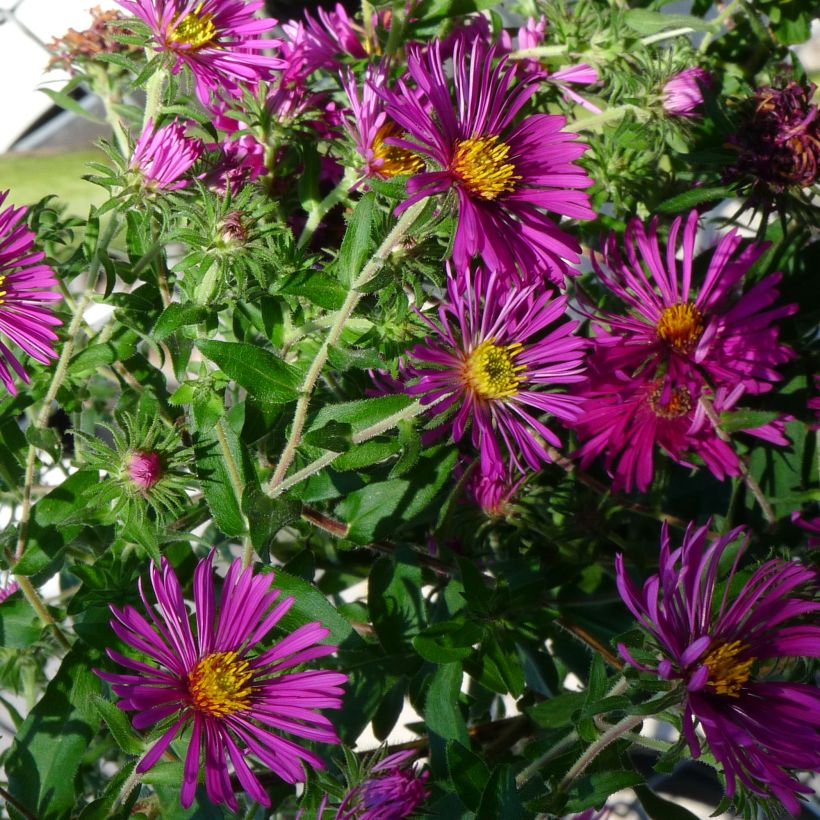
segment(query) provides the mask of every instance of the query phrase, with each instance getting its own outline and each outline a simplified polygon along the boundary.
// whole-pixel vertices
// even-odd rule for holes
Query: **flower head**
[[[377,67],[368,66],[360,95],[355,75],[350,69],[342,74],[342,80],[350,105],[353,119],[345,121],[345,127],[353,140],[361,160],[360,173],[363,178],[374,177],[384,179],[399,175],[414,174],[424,169],[425,165],[419,154],[388,143],[387,139],[404,136],[402,130],[388,118],[382,96],[386,81],[386,70],[383,63]]]
[[[792,80],[780,88],[762,86],[749,102],[747,114],[740,124],[737,132],[729,138],[729,143],[738,153],[737,161],[726,173],[731,179],[739,175],[751,176],[757,185],[761,185],[776,193],[782,192],[789,187],[808,187],[817,181],[820,164],[820,121],[817,104],[812,102],[816,86],[812,83],[808,88]]]
[[[176,190],[188,185],[190,180],[182,178],[203,153],[204,147],[201,140],[185,136],[186,123],[176,120],[155,130],[153,121],[148,120],[135,146],[129,165],[129,169],[138,173],[143,187],[152,190]]]
[[[677,463],[689,467],[695,467],[692,457],[697,456],[715,477],[721,480],[728,475],[738,475],[740,468],[738,456],[723,434],[716,429],[710,414],[716,417],[735,408],[742,394],[740,386],[731,392],[722,387],[713,393],[698,377],[663,376],[651,371],[635,376],[611,370],[608,357],[598,353],[591,358],[590,377],[582,392],[585,401],[583,414],[575,424],[581,445],[577,453],[584,468],[601,455],[608,472],[613,479],[613,489],[631,491],[633,487],[645,492],[654,477],[656,447]],[[776,420],[742,431],[776,444],[786,445],[783,420]]]
[[[406,765],[417,753],[412,750],[390,754],[370,769],[369,776],[359,785],[349,791],[338,808],[335,816],[336,820],[405,820],[429,797],[429,791],[424,787],[429,774],[426,770],[420,775]]]
[[[468,54],[461,40],[454,45],[454,82],[448,81],[438,40],[424,52],[415,48],[408,56],[408,74],[416,83],[412,89],[401,79],[395,92],[386,92],[387,116],[408,136],[388,138],[387,143],[426,156],[435,166],[412,176],[407,182],[409,195],[400,210],[427,196],[453,191],[458,212],[452,253],[457,270],[462,271],[476,254],[492,269],[510,276],[548,275],[554,283],[562,283],[564,274],[573,274],[569,263],[578,263],[580,246],[546,212],[582,219],[594,218],[585,190],[592,182],[574,162],[587,149],[573,134],[561,130],[566,121],[561,115],[533,114],[514,126],[512,121],[535,91],[540,75],[534,72],[515,84],[516,67],[503,59],[493,66],[496,50],[475,39]],[[455,93],[455,106],[451,98],[451,85]]]
[[[664,110],[668,115],[690,118],[694,118],[700,116],[698,111],[704,100],[703,87],[712,85],[712,77],[706,70],[699,67],[692,67],[679,72],[670,78],[662,88],[662,102]]]
[[[206,105],[213,95],[223,92],[233,96],[241,95],[241,83],[253,87],[283,65],[279,58],[262,54],[263,50],[275,47],[279,42],[260,36],[277,25],[274,19],[256,17],[254,13],[264,6],[264,0],[141,0],[116,0],[125,8],[149,26],[155,39],[154,50],[169,54],[173,62],[172,70],[175,74],[186,65],[194,77],[197,96]]]
[[[58,338],[52,328],[63,324],[44,303],[62,299],[61,294],[51,289],[57,284],[54,270],[42,262],[46,253],[33,250],[35,234],[21,223],[28,209],[9,206],[2,210],[9,191],[0,192],[0,336],[10,340],[39,363],[48,364],[57,357],[52,343]],[[12,396],[17,393],[12,371],[27,384],[30,380],[26,371],[7,345],[0,341],[0,379]]]
[[[581,399],[560,392],[560,386],[583,381],[585,339],[572,335],[579,322],[564,320],[567,297],[556,297],[541,286],[533,284],[514,288],[495,273],[488,275],[480,268],[473,278],[469,271],[462,282],[448,276],[448,302],[438,308],[439,323],[424,318],[433,335],[411,350],[412,375],[420,377],[407,387],[409,393],[421,396],[422,404],[435,404],[435,413],[451,412],[452,439],[458,441],[471,423],[473,445],[480,450],[481,472],[488,477],[504,475],[506,468],[505,450],[515,467],[523,472],[525,463],[535,470],[550,459],[546,444],[560,446],[560,439],[533,414],[544,410],[564,422],[574,421],[580,413]]]
[[[467,480],[466,489],[471,497],[489,519],[505,518],[513,512],[513,503],[519,490],[527,479],[527,475],[518,475],[510,471],[502,475],[485,475],[479,470],[475,470]]]
[[[331,722],[317,710],[340,708],[344,673],[321,670],[288,671],[302,664],[334,652],[336,647],[319,644],[330,632],[316,621],[302,626],[264,650],[259,646],[294,603],[292,596],[277,601],[281,591],[271,588],[273,574],[254,575],[251,567],[243,569],[239,558],[230,565],[217,606],[211,553],[195,568],[193,584],[195,623],[193,628],[179,582],[171,565],[163,558],[160,570],[152,564],[150,576],[158,607],[150,606],[140,581],[140,593],[148,618],[129,605],[121,610],[113,605],[111,627],[120,639],[150,658],[151,664],[108,650],[111,659],[130,670],[125,674],[96,671],[99,676],[111,683],[121,709],[135,711],[133,726],[140,730],[162,723],[163,734],[138,764],[137,772],[147,772],[160,758],[176,735],[191,728],[180,801],[185,808],[192,805],[204,747],[205,788],[211,801],[239,809],[227,767],[229,758],[241,787],[256,801],[268,807],[271,799],[248,764],[247,755],[251,754],[289,784],[305,780],[303,764],[322,769],[323,762],[316,754],[280,733],[327,743],[339,742]]]
[[[700,723],[707,746],[724,770],[728,797],[733,797],[739,782],[758,796],[778,798],[794,815],[800,810],[796,795],[811,791],[787,770],[817,770],[820,765],[820,694],[814,686],[763,678],[761,662],[797,656],[820,657],[820,627],[806,623],[784,624],[820,611],[820,603],[795,594],[802,587],[816,584],[815,572],[797,563],[778,559],[766,561],[749,575],[742,587],[732,583],[749,536],[744,539],[721,593],[718,589],[720,560],[729,545],[744,533],[740,527],[715,540],[708,540],[708,525],[698,528],[690,525],[679,548],[672,547],[666,523],[662,533],[659,572],[638,589],[627,576],[622,555],[616,557],[617,586],[622,599],[640,624],[648,631],[662,659],[650,668],[636,661],[623,643],[618,648],[630,664],[668,680],[681,680],[684,692],[683,730],[694,758],[700,755],[700,742],[694,727]]]
[[[779,328],[774,322],[797,311],[796,304],[772,307],[778,297],[779,273],[771,274],[746,291],[741,290],[744,277],[766,246],[751,244],[741,249],[742,240],[735,229],[722,237],[713,254],[699,287],[693,277],[698,212],[692,210],[685,221],[679,216],[673,223],[664,249],[658,239],[656,217],[647,228],[636,218],[629,223],[625,236],[622,256],[614,233],[609,236],[603,248],[603,267],[594,256],[591,260],[601,282],[627,307],[628,315],[605,312],[602,317],[610,329],[596,337],[600,345],[608,348],[607,368],[634,371],[647,364],[653,367],[666,363],[672,377],[690,378],[696,374],[705,375],[712,383],[732,390],[740,384],[745,392],[758,393],[770,390],[774,382],[782,378],[776,367],[793,357],[789,348],[778,343]],[[680,263],[676,257],[681,226],[683,230]]]

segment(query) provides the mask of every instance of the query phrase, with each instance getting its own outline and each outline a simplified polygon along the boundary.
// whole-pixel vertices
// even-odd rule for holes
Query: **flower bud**
[[[127,464],[127,473],[133,483],[143,490],[148,489],[156,484],[162,476],[162,464],[160,455],[156,452],[133,451],[129,457]]]

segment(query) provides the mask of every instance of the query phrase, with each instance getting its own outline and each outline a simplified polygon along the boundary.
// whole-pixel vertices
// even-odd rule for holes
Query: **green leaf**
[[[83,118],[99,124],[104,122],[98,118],[85,108],[76,100],[64,91],[41,87],[38,90],[45,94],[51,99],[54,104]]]
[[[270,352],[254,345],[243,343],[201,340],[197,342],[197,346],[204,355],[215,363],[227,375],[247,390],[249,394],[261,401],[273,404],[283,404],[298,398],[301,375],[296,368],[280,359]]]
[[[342,453],[350,449],[352,442],[352,426],[348,423],[331,420],[318,429],[312,429],[305,433],[303,440],[306,444],[335,452]]]
[[[234,536],[244,534],[245,524],[237,495],[232,483],[232,475],[221,448],[216,425],[210,429],[198,432],[195,436],[194,448],[196,472],[207,503],[217,525],[225,534]],[[235,466],[241,471],[244,464],[242,446],[233,430],[225,423],[223,418],[216,422],[225,438]]]
[[[617,791],[643,783],[644,779],[641,774],[633,770],[612,770],[598,772],[582,777],[573,783],[570,789],[570,798],[567,804],[567,810],[571,812],[579,812],[585,809],[602,805],[610,795]]]
[[[662,202],[654,208],[657,213],[676,213],[689,210],[701,204],[729,197],[735,193],[732,187],[726,186],[717,187],[696,187],[674,196]]]
[[[462,677],[462,668],[460,663],[448,663],[438,667],[430,684],[424,706],[424,717],[428,731],[445,740],[456,740],[466,747],[470,745],[466,725],[459,709],[458,703]]]
[[[9,792],[39,820],[62,820],[68,818],[76,801],[76,772],[96,732],[96,716],[92,704],[92,696],[99,693],[100,681],[90,668],[89,658],[75,649],[65,656],[56,675],[49,683],[42,697],[29,714],[16,736],[6,760]]]
[[[373,625],[382,644],[389,652],[394,652],[407,645],[413,636],[418,634],[422,626],[424,606],[421,591],[421,571],[413,551],[402,545],[396,547],[395,559],[386,556],[378,559],[371,569],[368,581],[368,605]]]
[[[650,35],[667,29],[688,27],[697,30],[708,30],[712,27],[711,23],[700,18],[688,15],[656,12],[645,9],[630,9],[624,16],[625,22],[634,30],[643,35]]]
[[[375,192],[367,192],[357,204],[349,221],[341,246],[337,263],[337,274],[340,282],[348,289],[362,271],[369,254],[371,242],[371,234],[375,205]]]
[[[111,702],[101,697],[92,698],[92,703],[98,714],[100,719],[104,721],[116,743],[123,752],[130,755],[141,755],[145,749],[143,741],[133,730],[125,713]]]
[[[414,401],[409,395],[398,394],[325,406],[316,414],[307,431],[319,430],[330,421],[350,424],[354,433],[359,432],[378,423],[408,407]]]
[[[548,700],[539,703],[527,709],[527,713],[540,726],[547,728],[561,728],[572,724],[572,717],[574,713],[582,708],[586,698],[586,694],[582,692],[564,692]]]
[[[395,531],[395,524],[392,520],[393,515],[407,495],[410,485],[409,481],[402,479],[395,479],[389,481],[372,484],[350,494],[337,506],[336,512],[349,526],[347,538],[355,543],[366,544],[377,537],[392,535]]]
[[[295,602],[279,623],[284,630],[291,631],[304,624],[314,621],[320,621],[330,632],[327,640],[337,645],[350,644],[361,646],[363,641],[354,630],[347,619],[342,616],[317,587],[305,580],[277,568],[274,577],[274,587],[280,589],[283,597],[289,595],[294,596]]]
[[[434,663],[447,663],[460,660],[470,655],[473,651],[473,645],[481,641],[483,633],[481,627],[474,622],[463,621],[449,621],[432,625],[414,638],[412,642],[415,649],[424,659]]]
[[[358,470],[384,460],[396,454],[400,447],[399,441],[394,437],[379,437],[354,446],[348,451],[340,455],[333,463],[334,470],[342,471]]]
[[[761,411],[746,409],[742,409],[736,411],[720,413],[720,426],[726,432],[731,434],[736,432],[754,429],[770,423],[783,415],[775,411]]]
[[[637,785],[633,788],[640,800],[642,806],[651,820],[697,820],[697,816],[683,807],[664,799],[652,791],[646,785]]]
[[[375,736],[378,740],[385,741],[397,722],[403,709],[407,687],[407,679],[403,676],[393,685],[383,697],[372,720],[373,731]]]
[[[114,806],[124,785],[133,772],[137,761],[130,761],[121,765],[107,783],[102,796],[85,806],[78,816],[78,820],[126,820],[132,816],[131,810],[139,795],[139,788],[134,788],[126,801],[115,811]]]
[[[181,327],[196,324],[205,320],[209,312],[206,307],[192,303],[184,304],[172,303],[165,308],[157,320],[151,332],[151,336],[157,341],[162,341]]]
[[[43,630],[42,622],[26,599],[20,593],[15,593],[0,606],[0,647],[15,649],[21,649],[31,645],[39,638]]]
[[[460,743],[454,740],[447,743],[446,752],[448,769],[457,793],[464,804],[473,811],[477,811],[490,776],[490,772],[482,759]]]
[[[354,368],[363,369],[380,368],[384,366],[384,362],[376,351],[371,349],[343,348],[332,344],[328,350],[328,360],[333,368],[340,371],[345,371]]]
[[[92,490],[96,490],[100,482],[99,473],[95,470],[80,470],[70,476],[37,502],[33,508],[33,515],[38,524],[44,527],[72,522],[76,520],[78,515],[83,519],[87,519],[87,504]]]
[[[497,820],[502,817],[506,820],[526,820],[530,815],[525,811],[516,787],[514,774],[510,765],[504,765],[495,769],[492,774],[482,796],[480,804],[476,813],[476,820]]]
[[[299,501],[287,496],[281,496],[273,499],[264,494],[258,484],[254,482],[249,484],[245,489],[242,500],[242,509],[248,521],[250,535],[253,546],[260,553],[268,549],[271,541],[282,528],[300,518],[302,506]]]
[[[328,310],[337,310],[343,306],[348,291],[339,281],[330,278],[322,272],[310,270],[299,272],[290,276],[283,284],[278,287],[278,292],[286,294],[294,294],[305,298],[317,305]]]

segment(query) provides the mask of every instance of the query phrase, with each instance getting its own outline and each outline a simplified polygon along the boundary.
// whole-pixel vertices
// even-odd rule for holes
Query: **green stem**
[[[564,790],[574,780],[581,775],[593,760],[613,742],[630,731],[646,719],[645,715],[628,715],[618,723],[610,727],[595,741],[587,749],[570,769],[559,785],[559,790]]]
[[[706,33],[698,48],[699,53],[704,53],[726,20],[734,14],[740,4],[740,0],[732,0],[716,18],[711,21],[712,25],[712,29]]]
[[[274,499],[291,487],[296,485],[330,464],[342,454],[334,452],[328,452],[274,486],[271,482],[266,489],[267,494]],[[394,427],[402,420],[412,418],[420,414],[426,409],[418,402],[413,402],[411,405],[373,425],[362,430],[351,437],[353,444],[358,444],[370,439]]]
[[[243,522],[245,533],[249,532],[249,526],[247,518],[241,510],[244,487],[239,468],[233,454],[230,449],[224,425],[224,419],[220,418],[216,423],[214,429],[225,463],[231,485],[234,492]],[[242,565],[246,567],[251,564],[253,557],[253,548],[250,538],[246,535],[244,539]]]
[[[665,40],[692,33],[696,30],[690,27],[681,27],[676,29],[672,29],[668,31],[661,32],[641,38],[640,42],[645,45],[648,45]]]
[[[299,237],[297,245],[300,250],[307,244],[329,211],[346,198],[352,182],[352,175],[346,172],[338,185],[320,202],[314,204],[309,213],[304,227]]]
[[[71,644],[61,629],[48,610],[47,607],[28,577],[19,575],[15,575],[14,577],[21,591],[28,602],[36,612],[43,624],[51,629],[55,637],[63,649],[67,651],[71,649]]]
[[[141,784],[141,774],[136,771],[137,763],[129,776],[128,776],[111,808],[112,813],[127,800],[134,788]]]
[[[338,341],[347,322],[362,296],[359,289],[372,280],[384,265],[390,252],[400,243],[416,220],[426,204],[426,200],[422,200],[406,210],[359,275],[353,282],[344,303],[336,314],[334,321],[308,370],[302,385],[296,407],[290,435],[268,486],[268,494],[274,496],[280,493],[275,491],[282,482],[292,462],[301,438],[313,390],[329,355],[330,347]]]
[[[159,68],[149,79],[146,85],[146,104],[143,121],[143,128],[146,127],[149,121],[154,121],[154,125],[156,126],[155,118],[160,108],[162,101],[165,78],[165,69]]]
[[[515,51],[510,54],[510,59],[514,60],[521,59],[526,59],[536,57],[545,57],[560,56],[567,53],[569,49],[568,44],[560,44],[556,45],[539,46]]]

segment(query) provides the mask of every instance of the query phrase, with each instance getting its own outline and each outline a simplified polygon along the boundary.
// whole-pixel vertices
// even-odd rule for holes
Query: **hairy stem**
[[[15,579],[21,591],[28,602],[36,612],[43,624],[50,628],[61,647],[67,651],[71,649],[71,644],[68,639],[47,608],[47,607],[28,577],[14,575]]]
[[[574,780],[581,775],[593,760],[613,742],[633,729],[647,718],[643,715],[628,715],[616,724],[610,727],[595,741],[587,749],[570,769],[559,785],[559,790],[565,789]]]
[[[359,275],[353,282],[343,305],[336,314],[335,319],[307,372],[300,391],[300,395],[295,411],[290,435],[268,486],[268,495],[278,495],[277,489],[282,483],[300,442],[310,402],[315,385],[328,358],[330,347],[338,342],[345,325],[363,295],[358,290],[374,278],[384,265],[389,254],[404,238],[425,205],[425,199],[411,207],[403,214]]]
[[[328,452],[274,486],[272,481],[266,488],[266,494],[273,498],[280,495],[288,489],[304,480],[330,464],[342,454],[334,452]],[[407,407],[373,425],[353,434],[351,438],[353,444],[358,444],[368,440],[396,426],[401,420],[408,419],[420,414],[425,409],[417,400]]]
[[[161,106],[165,81],[165,69],[159,68],[148,80],[145,91],[146,95],[146,104],[143,121],[143,129],[148,125],[149,121],[154,121]],[[152,58],[147,55],[149,60]]]

